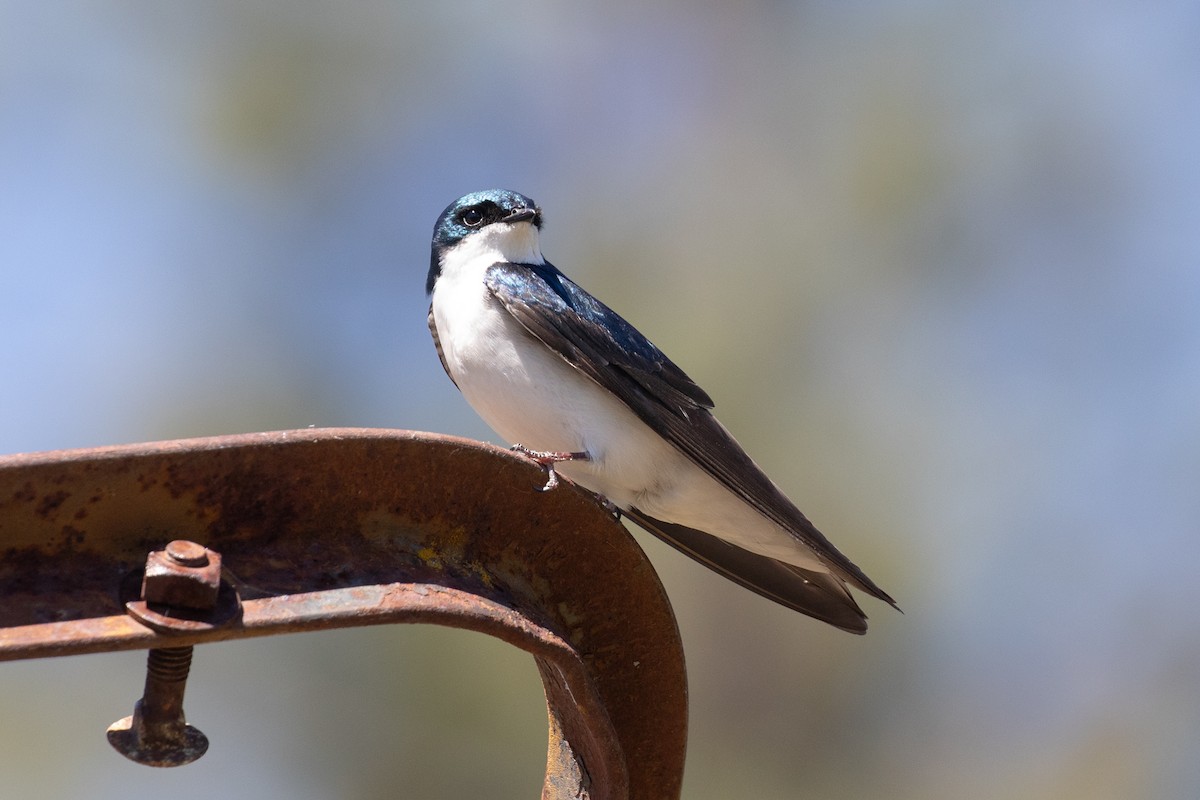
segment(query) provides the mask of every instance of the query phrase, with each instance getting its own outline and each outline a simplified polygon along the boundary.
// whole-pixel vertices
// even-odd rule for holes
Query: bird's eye
[[[469,227],[477,227],[483,222],[484,216],[478,209],[471,208],[464,211],[461,216],[462,222]]]

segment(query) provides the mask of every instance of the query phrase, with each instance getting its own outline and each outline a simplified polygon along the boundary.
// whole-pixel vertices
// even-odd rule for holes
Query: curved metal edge
[[[470,440],[404,431],[313,429],[0,457],[0,626],[0,659],[144,648],[367,624],[429,622],[488,633],[532,653],[546,688],[550,734],[543,798],[670,798],[679,796],[686,734],[686,683],[678,632],[662,587],[634,540],[585,493],[568,489],[540,495],[541,471],[517,455]],[[184,535],[221,551],[250,592],[266,595],[245,600],[241,623],[192,634],[156,634],[106,605],[115,594],[114,578],[154,543]],[[74,617],[57,622],[36,618],[48,610]],[[54,605],[55,591],[73,599],[70,608]],[[330,582],[330,565],[337,568],[335,587],[304,591]],[[308,559],[307,569],[277,567]]]

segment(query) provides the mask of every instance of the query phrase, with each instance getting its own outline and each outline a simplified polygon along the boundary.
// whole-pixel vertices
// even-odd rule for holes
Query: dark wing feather
[[[713,401],[687,375],[632,326],[548,263],[533,265],[500,262],[489,268],[485,285],[523,327],[581,372],[625,402],[642,420],[738,496],[813,549],[837,576],[894,607],[896,603],[852,562],[838,551],[772,482],[709,411]]]
[[[485,280],[487,287],[516,319],[535,336],[574,366],[627,402],[632,394],[637,394],[639,404],[656,403],[675,415],[685,416],[692,410],[712,407],[712,401],[706,393],[629,323],[576,285],[549,263],[538,265],[515,264],[500,262],[489,268]]]
[[[862,634],[867,630],[866,616],[850,594],[843,580],[827,573],[810,571],[739,548],[719,538],[697,530],[652,518],[634,508],[624,514],[647,531],[704,565],[746,588],[775,602],[851,633]]]
[[[432,305],[431,304],[427,317],[427,324],[430,331],[438,358],[446,374],[457,388],[457,384],[447,364],[436,326]]]

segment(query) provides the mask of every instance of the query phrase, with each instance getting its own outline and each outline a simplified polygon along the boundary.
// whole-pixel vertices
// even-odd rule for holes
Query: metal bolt
[[[147,673],[143,697],[135,705],[134,713],[111,725],[107,732],[108,741],[119,752],[131,760],[148,766],[165,767],[182,766],[199,758],[208,750],[208,740],[196,727],[186,723],[183,710],[183,698],[193,653],[193,647],[182,647],[150,649],[147,661]]]
[[[166,545],[165,551],[168,557],[180,565],[192,567],[200,567],[205,566],[209,563],[208,552],[204,546],[187,540],[174,540]]]
[[[134,713],[110,726],[106,734],[110,744],[129,759],[149,766],[168,767],[191,763],[207,752],[208,740],[198,729],[186,723],[183,710],[183,699],[193,654],[192,646],[149,649],[144,695],[135,705]],[[127,603],[129,612],[149,625],[147,604],[156,604],[154,628],[161,632],[183,631],[195,626],[200,620],[216,618],[220,587],[221,555],[186,539],[167,543],[165,550],[149,552],[142,584],[141,600]],[[234,593],[233,609],[239,607]]]

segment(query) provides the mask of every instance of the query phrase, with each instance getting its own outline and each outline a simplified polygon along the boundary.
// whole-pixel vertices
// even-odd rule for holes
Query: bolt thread
[[[193,647],[182,647],[158,648],[149,650],[147,665],[148,676],[165,681],[176,682],[186,681],[189,673],[193,654]]]

